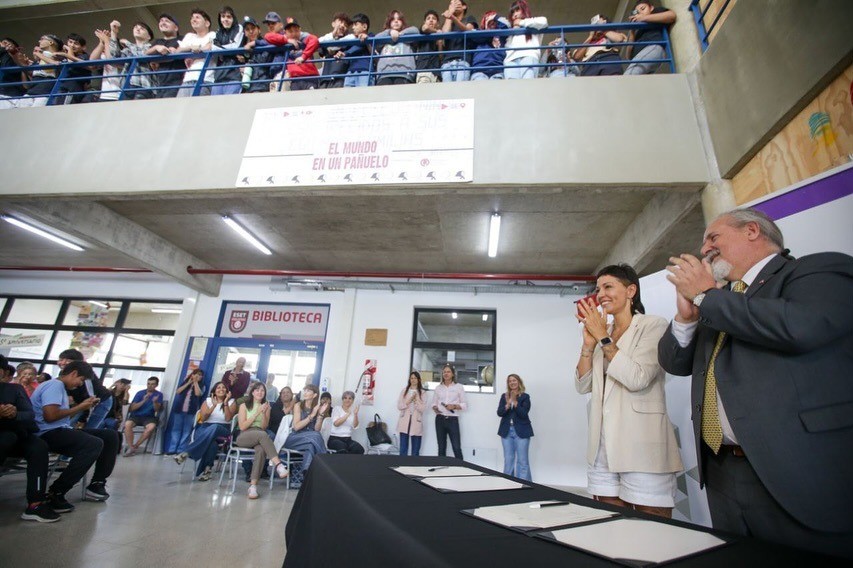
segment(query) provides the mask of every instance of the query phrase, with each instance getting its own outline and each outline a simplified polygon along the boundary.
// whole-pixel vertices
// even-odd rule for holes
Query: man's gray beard
[[[716,259],[712,264],[712,275],[716,281],[724,281],[729,275],[733,268],[732,264],[722,259]]]

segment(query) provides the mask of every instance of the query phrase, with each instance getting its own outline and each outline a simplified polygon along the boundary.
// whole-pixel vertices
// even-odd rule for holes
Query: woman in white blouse
[[[196,426],[191,441],[184,452],[175,456],[176,463],[181,464],[188,456],[197,462],[195,474],[200,481],[208,481],[212,474],[212,467],[218,451],[217,438],[227,437],[229,433],[229,424],[233,416],[230,406],[230,394],[225,384],[220,381],[213,386],[210,397],[202,404],[197,414],[199,422]]]
[[[464,389],[460,384],[456,382],[455,369],[449,362],[442,368],[442,381],[435,389],[432,408],[436,415],[436,423],[435,423],[439,456],[446,456],[447,438],[449,436],[454,456],[458,459],[463,459],[459,421],[459,414],[467,409],[467,404]]]
[[[358,412],[360,407],[354,404],[355,394],[351,391],[343,392],[341,405],[333,408],[331,415],[332,425],[327,445],[330,450],[340,453],[355,454],[364,454],[364,447],[352,439],[352,433],[359,425]]]

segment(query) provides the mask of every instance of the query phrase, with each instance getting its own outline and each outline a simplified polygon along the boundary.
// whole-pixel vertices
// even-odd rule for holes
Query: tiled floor
[[[81,502],[79,485],[65,496],[77,507],[74,512],[63,515],[61,521],[49,525],[18,519],[25,506],[25,477],[20,475],[0,477],[0,567],[26,567],[149,568],[153,566],[177,567],[264,567],[281,566],[285,554],[284,529],[296,495],[296,490],[287,491],[283,482],[277,482],[271,494],[266,483],[260,485],[261,498],[250,502],[246,496],[247,485],[240,476],[235,494],[229,492],[230,485],[224,482],[222,488],[217,487],[218,477],[208,482],[191,482],[191,462],[187,464],[183,477],[179,479],[178,467],[171,458],[147,454],[126,458],[120,457],[107,487],[112,497],[105,503]]]

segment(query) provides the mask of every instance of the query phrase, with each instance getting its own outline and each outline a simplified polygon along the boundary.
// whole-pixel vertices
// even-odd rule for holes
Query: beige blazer
[[[398,408],[400,412],[397,429],[398,433],[407,433],[411,436],[423,436],[423,428],[422,424],[423,418],[423,412],[426,406],[427,393],[424,392],[419,396],[415,398],[414,402],[407,404],[406,399],[408,395],[408,389],[402,392],[398,398]]]
[[[658,363],[657,344],[667,328],[667,322],[661,317],[636,314],[625,332],[617,342],[618,352],[609,365],[605,381],[603,352],[599,345],[594,350],[591,371],[582,377],[576,377],[575,384],[580,394],[592,393],[590,406],[587,460],[591,466],[597,455],[603,426],[605,446],[610,472],[668,473],[681,471],[683,467],[673,428],[667,414],[664,389],[665,373]]]

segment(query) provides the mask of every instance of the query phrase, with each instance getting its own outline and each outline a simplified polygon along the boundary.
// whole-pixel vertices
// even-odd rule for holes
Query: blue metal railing
[[[152,64],[160,64],[173,60],[204,59],[199,70],[186,71],[198,75],[190,96],[199,96],[204,88],[216,85],[264,86],[274,84],[273,90],[282,91],[287,83],[304,79],[329,80],[347,78],[349,73],[312,76],[286,77],[284,72],[288,53],[293,50],[290,45],[260,47],[250,51],[244,49],[214,50],[208,52],[126,57],[24,67],[8,67],[3,70],[7,75],[16,71],[29,75],[36,70],[53,73],[55,77],[31,78],[27,81],[5,82],[4,87],[19,86],[32,88],[37,85],[51,85],[48,93],[6,97],[7,100],[36,99],[47,105],[61,104],[73,96],[90,96],[115,93],[115,89],[104,90],[103,79],[121,79],[117,100],[122,100],[133,94],[174,91],[190,87],[184,84],[170,85],[159,84],[158,79],[166,75],[183,74],[179,69],[151,69]],[[619,49],[633,45],[635,53],[650,45],[663,45],[665,56],[659,59],[645,59],[642,63],[667,65],[671,73],[676,72],[667,26],[645,23],[624,22],[607,24],[554,26],[540,30],[522,28],[400,36],[396,43],[389,37],[371,37],[364,41],[348,40],[321,43],[317,50],[363,46],[369,51],[367,55],[345,57],[346,62],[369,60],[367,73],[371,84],[383,76],[415,75],[419,73],[441,74],[442,68],[376,71],[377,64],[384,58],[451,56],[470,60],[479,50],[470,46],[479,38],[507,37],[529,33],[537,35],[555,35],[562,41],[559,46],[545,45],[510,49],[514,51],[528,51],[540,53],[539,64],[524,65],[547,73],[559,69],[565,74],[582,74],[583,67],[593,65],[623,66],[632,62],[620,56],[612,60],[574,61],[567,54],[575,49],[591,45],[566,40],[567,35],[595,31],[604,32],[661,28],[664,42],[623,42],[608,44],[610,48]],[[394,43],[419,44],[459,38],[461,34],[463,41],[462,50],[415,51],[409,54],[380,54],[382,46]],[[213,83],[204,82],[205,75],[212,70],[242,69],[247,67],[264,70],[263,74],[253,72],[251,81],[237,80]],[[71,90],[69,86],[98,79],[102,81],[101,90]],[[251,63],[247,59],[256,53],[268,53],[286,60]],[[472,73],[503,70],[505,65],[472,65],[466,69]],[[215,65],[219,57],[244,56],[248,62],[229,65]],[[96,71],[92,77],[68,77],[73,68],[84,68]],[[562,61],[543,61],[543,54],[563,50]],[[308,59],[314,65],[337,61],[334,57]],[[147,76],[152,86],[133,85],[133,79]],[[118,68],[118,73],[106,72],[106,67]]]
[[[705,26],[705,17],[716,0],[707,0],[704,7],[701,6],[701,0],[692,0],[690,7],[693,15],[703,52],[709,47],[709,39],[712,33],[716,28],[732,0],[722,0],[722,5],[715,15],[710,25]]]

